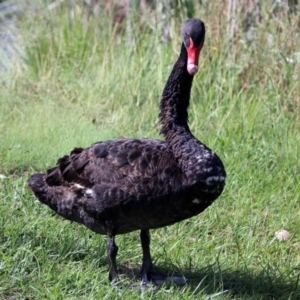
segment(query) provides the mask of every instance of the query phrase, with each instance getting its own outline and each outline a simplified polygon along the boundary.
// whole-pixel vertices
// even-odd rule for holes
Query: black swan
[[[34,174],[27,182],[38,199],[64,218],[83,224],[98,234],[108,235],[109,281],[117,277],[116,259],[118,248],[115,242],[115,236],[139,229],[143,255],[141,273],[142,283],[146,285],[155,279],[150,252],[150,239],[149,230],[173,224],[201,213],[223,192],[226,174],[222,161],[214,152],[192,135],[187,122],[188,118],[187,108],[189,104],[190,94],[193,79],[198,70],[198,58],[205,39],[205,26],[201,20],[194,18],[186,21],[182,29],[183,41],[180,54],[167,81],[161,99],[159,120],[165,141],[149,139],[118,139],[98,142],[85,149],[75,148],[70,154],[59,159],[55,167],[48,170],[46,174]]]

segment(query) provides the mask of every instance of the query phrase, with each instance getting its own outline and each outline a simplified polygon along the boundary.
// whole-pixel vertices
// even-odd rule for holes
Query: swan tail
[[[49,186],[46,181],[46,174],[34,174],[28,181],[28,185],[32,190],[39,201],[48,206],[57,213],[70,221],[74,221],[82,223],[82,213],[84,209],[84,205],[83,201],[84,195],[76,190],[73,189],[68,186],[60,185],[62,186]]]

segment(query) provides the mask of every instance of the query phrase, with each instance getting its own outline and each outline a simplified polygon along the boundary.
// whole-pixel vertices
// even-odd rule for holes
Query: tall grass
[[[19,29],[27,53],[21,66],[2,77],[0,101],[0,173],[7,177],[0,180],[0,295],[4,299],[11,297],[18,299],[135,299],[142,297],[157,299],[233,299],[298,299],[300,292],[298,285],[299,276],[300,214],[298,207],[300,191],[299,176],[300,115],[299,110],[300,96],[298,50],[300,45],[298,15],[289,16],[283,9],[280,19],[270,16],[268,4],[262,4],[263,22],[255,26],[253,40],[248,40],[242,25],[243,9],[239,11],[239,29],[233,38],[229,39],[224,4],[212,1],[194,2],[192,6],[185,6],[186,1],[178,1],[182,5],[179,15],[175,10],[167,17],[170,41],[163,34],[163,10],[151,11],[149,19],[133,11],[130,15],[130,26],[117,27],[110,12],[100,11],[100,16],[87,18],[79,3],[71,15],[68,3],[63,3],[54,10],[48,11],[43,5],[37,6],[35,15],[24,13]],[[54,164],[58,158],[72,150],[75,146],[85,147],[96,141],[124,136],[159,138],[157,118],[160,94],[180,48],[180,28],[188,13],[202,18],[208,30],[200,64],[200,70],[194,80],[190,110],[190,126],[195,135],[217,152],[224,161],[228,175],[225,193],[202,215],[169,227],[152,231],[152,253],[159,269],[181,273],[194,279],[181,287],[168,282],[158,291],[147,290],[143,295],[138,289],[129,289],[142,257],[138,233],[118,237],[119,254],[118,259],[123,275],[124,284],[117,290],[107,283],[106,238],[95,235],[81,226],[62,220],[37,201],[25,186],[29,173],[43,171]],[[286,243],[275,240],[275,231],[285,227],[293,236]]]

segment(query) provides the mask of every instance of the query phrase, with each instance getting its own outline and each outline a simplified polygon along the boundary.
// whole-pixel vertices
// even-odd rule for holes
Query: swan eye
[[[192,39],[189,33],[186,33],[184,36],[184,44],[187,49],[190,47],[190,43],[192,40]]]

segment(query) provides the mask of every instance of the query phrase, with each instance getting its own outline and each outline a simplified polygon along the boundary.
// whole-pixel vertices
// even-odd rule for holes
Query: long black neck
[[[190,75],[187,70],[187,59],[188,61],[187,51],[183,43],[182,46],[180,56],[175,64],[166,84],[162,96],[160,107],[160,113],[159,118],[162,125],[161,132],[164,136],[166,141],[170,146],[173,151],[176,158],[183,159],[184,149],[191,140],[195,140],[195,138],[190,131],[188,124],[188,114],[187,110],[189,105],[190,95],[193,78],[194,76]]]

